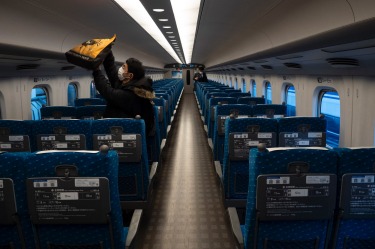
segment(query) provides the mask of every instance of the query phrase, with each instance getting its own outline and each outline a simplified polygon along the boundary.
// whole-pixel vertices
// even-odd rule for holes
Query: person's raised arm
[[[118,76],[118,70],[115,64],[115,59],[113,54],[111,50],[103,62],[103,65],[105,69],[107,76],[112,87],[117,88],[119,83],[120,83]]]

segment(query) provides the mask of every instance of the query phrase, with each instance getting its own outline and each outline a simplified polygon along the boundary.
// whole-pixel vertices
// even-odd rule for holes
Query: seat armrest
[[[227,209],[230,221],[231,228],[237,245],[237,248],[244,249],[244,242],[242,233],[238,216],[236,209],[236,208],[231,207]]]
[[[153,162],[151,168],[149,176],[150,183],[152,181],[157,171],[158,163],[159,162]]]
[[[128,249],[129,249],[137,233],[140,226],[140,223],[143,212],[144,211],[140,209],[136,209],[133,214],[132,217],[129,228],[128,233],[126,240],[125,248]]]
[[[222,172],[222,168],[220,162],[221,161],[214,161],[215,169],[217,174],[220,179],[221,182],[223,179]]]

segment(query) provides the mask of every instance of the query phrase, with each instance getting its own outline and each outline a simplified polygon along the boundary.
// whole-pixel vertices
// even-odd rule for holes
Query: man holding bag
[[[152,136],[155,131],[154,123],[153,102],[152,100],[155,96],[152,86],[152,80],[145,77],[145,71],[141,62],[134,58],[129,58],[118,70],[115,64],[115,59],[111,50],[104,60],[103,65],[108,78],[105,77],[103,72],[99,67],[93,71],[94,80],[96,88],[105,99],[107,102],[107,106],[103,116],[105,118],[135,118],[136,115],[140,115],[142,119],[144,119],[146,126],[146,132],[147,136]]]

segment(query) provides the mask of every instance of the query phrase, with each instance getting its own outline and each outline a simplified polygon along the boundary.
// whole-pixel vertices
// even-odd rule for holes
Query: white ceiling
[[[302,68],[310,67],[315,70],[327,65],[326,59],[332,57],[342,57],[349,56],[358,60],[365,66],[364,71],[373,66],[375,47],[373,27],[375,14],[375,1],[371,0],[317,0],[311,1],[289,0],[202,0],[193,54],[192,62],[205,64],[209,70],[219,70],[242,67],[246,70],[248,65],[262,72],[262,67],[254,61],[262,59],[277,69],[286,70],[282,63],[288,62],[302,64]],[[171,56],[126,13],[111,0],[66,0],[62,1],[40,0],[3,0],[0,10],[0,70],[12,68],[21,63],[31,63],[34,58],[45,68],[59,68],[65,64],[64,53],[72,47],[88,39],[109,37],[117,33],[116,43],[113,48],[117,61],[121,62],[130,57],[135,57],[145,62],[146,67],[162,69],[166,64],[175,62]],[[141,0],[150,13],[152,8],[161,7],[167,10],[161,15],[151,12],[153,19],[168,18],[174,30],[175,23],[169,0]],[[340,46],[348,44],[355,48],[361,45],[364,39],[368,48],[360,50],[342,51],[338,53],[326,53],[321,48]],[[292,55],[298,54],[297,58],[279,60],[275,57]],[[185,5],[189,1],[180,1]]]

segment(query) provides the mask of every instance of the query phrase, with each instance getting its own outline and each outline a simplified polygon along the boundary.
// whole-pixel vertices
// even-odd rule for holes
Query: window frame
[[[330,88],[324,88],[320,90],[318,94],[318,104],[317,115],[319,116],[324,115],[326,120],[327,120],[327,130],[326,139],[327,141],[326,146],[329,148],[335,148],[340,146],[340,138],[341,114],[341,107],[340,96],[336,89]],[[340,116],[338,116],[339,121],[338,132],[338,142],[333,144],[334,143],[328,143],[328,138],[333,136],[330,135],[330,133],[334,133],[329,131],[332,129],[328,129],[331,127],[329,127],[331,122],[327,119],[327,115],[330,116],[336,117],[337,119],[337,116],[335,116],[325,113],[322,112],[322,104],[325,93],[326,94],[330,92],[333,92],[337,94],[338,97],[339,113]]]
[[[284,94],[284,98],[285,104],[287,107],[287,116],[296,116],[296,97],[295,88],[293,84],[289,83],[285,85]],[[288,105],[289,90],[292,86],[294,90],[294,105],[289,105],[290,106],[294,106],[294,111],[291,111],[289,107],[288,109]]]

